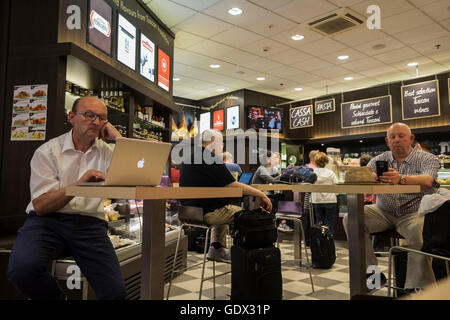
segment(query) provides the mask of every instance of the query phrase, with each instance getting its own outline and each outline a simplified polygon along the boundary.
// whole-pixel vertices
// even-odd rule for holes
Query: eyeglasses
[[[86,119],[90,121],[95,121],[97,117],[101,123],[107,121],[107,117],[104,115],[100,115],[90,112],[77,112],[77,114],[79,114],[83,115]]]

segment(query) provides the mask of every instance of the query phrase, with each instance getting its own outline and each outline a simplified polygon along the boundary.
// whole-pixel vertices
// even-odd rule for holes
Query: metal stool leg
[[[200,289],[199,296],[199,300],[201,300],[202,288],[203,288],[204,276],[205,266],[206,262],[206,258],[208,246],[207,247],[208,243],[209,233],[211,228],[208,228],[206,234],[205,241],[203,263],[202,272]]]
[[[172,284],[174,272],[175,272],[176,261],[178,252],[181,235],[184,225],[185,224],[182,224],[179,231],[178,236],[174,257],[172,269],[171,276],[167,293],[167,301],[169,298],[170,292]]]
[[[300,219],[298,219],[300,226],[302,234],[302,239],[305,249],[305,254],[307,262],[307,267],[309,272],[312,289],[312,292],[314,292],[314,286],[312,277],[311,268],[312,267],[309,262],[309,259],[306,244],[305,238],[304,231],[302,223]]]
[[[215,277],[216,277],[215,274],[215,262],[213,259],[213,300],[216,300],[216,292]]]

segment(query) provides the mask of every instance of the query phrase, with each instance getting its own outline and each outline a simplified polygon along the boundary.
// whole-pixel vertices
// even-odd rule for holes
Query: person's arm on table
[[[427,174],[415,175],[404,175],[400,174],[392,168],[389,168],[389,171],[384,173],[379,178],[381,182],[393,184],[400,184],[403,175],[404,179],[401,184],[410,185],[420,185],[422,190],[427,189],[432,187],[435,180],[432,176]]]
[[[268,212],[272,211],[272,204],[270,200],[263,192],[252,187],[235,181],[227,185],[226,187],[236,187],[241,188],[244,195],[253,196],[260,198],[264,205],[264,207]]]

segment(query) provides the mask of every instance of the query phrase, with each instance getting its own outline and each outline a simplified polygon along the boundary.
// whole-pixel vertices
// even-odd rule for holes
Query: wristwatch
[[[400,179],[399,183],[403,185],[404,184],[406,184],[406,176],[405,175],[401,175],[401,179]]]

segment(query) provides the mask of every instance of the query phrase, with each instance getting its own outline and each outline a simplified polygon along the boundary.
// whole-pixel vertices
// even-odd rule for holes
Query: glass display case
[[[141,240],[143,201],[127,200],[117,200],[113,201],[105,199],[105,218],[108,222],[108,235],[115,250],[119,261],[127,292],[126,299],[133,300],[140,298],[140,286],[141,252],[142,251]],[[76,269],[76,263],[72,257],[65,257],[65,258],[54,260],[52,267],[52,274],[57,280],[61,288],[66,294],[69,300],[88,300],[95,299],[95,294],[84,276],[80,273],[81,278],[78,286],[75,280],[74,276]],[[164,277],[166,282],[169,280],[173,264],[174,255],[179,231],[177,215],[177,202],[168,200],[166,206],[165,263]],[[187,261],[188,240],[186,235],[182,235],[176,261],[176,268],[179,269],[186,265]]]
[[[438,172],[438,176],[437,181],[440,185],[445,186],[450,186],[450,169],[441,168]]]

